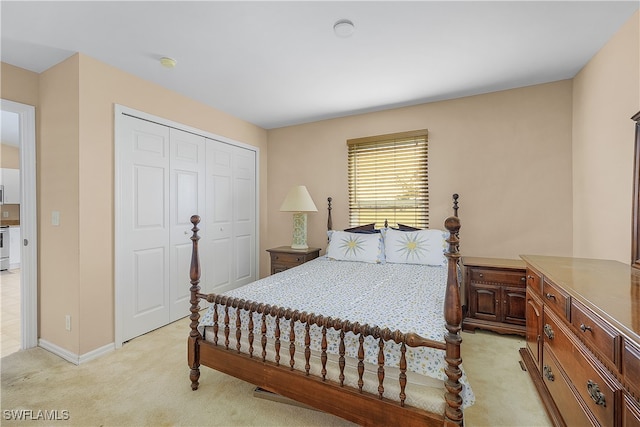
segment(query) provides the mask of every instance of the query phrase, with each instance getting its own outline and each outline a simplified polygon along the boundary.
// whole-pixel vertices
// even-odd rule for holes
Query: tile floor
[[[20,349],[20,282],[21,278],[20,276],[21,270],[19,269],[0,271],[0,286],[1,290],[0,297],[0,312],[1,322],[0,329],[1,333],[0,346],[0,357],[4,357]]]

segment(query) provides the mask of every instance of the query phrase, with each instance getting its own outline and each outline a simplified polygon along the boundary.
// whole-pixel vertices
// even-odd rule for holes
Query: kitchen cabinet
[[[21,192],[20,187],[20,169],[1,168],[0,179],[0,185],[2,185],[3,193],[2,204],[20,204],[20,196]]]

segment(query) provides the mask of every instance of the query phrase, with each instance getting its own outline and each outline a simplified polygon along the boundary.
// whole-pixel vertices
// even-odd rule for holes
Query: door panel
[[[542,304],[535,295],[531,289],[527,289],[526,296],[526,339],[527,347],[539,371],[541,369],[542,351],[541,339],[542,323]]]
[[[470,317],[491,321],[499,321],[498,303],[500,288],[499,286],[480,283],[470,282],[470,296],[469,307]]]
[[[236,274],[234,288],[253,282],[257,279],[255,252],[256,240],[256,201],[255,152],[241,147],[234,147],[233,166],[235,203],[234,216],[234,241],[236,245],[234,265]]]
[[[503,322],[521,325],[526,325],[526,289],[506,287],[503,290],[503,297],[504,305]]]
[[[134,222],[134,226],[137,231],[164,230],[167,224],[165,219],[166,209],[164,208],[166,195],[163,187],[166,181],[165,175],[166,171],[164,167],[154,167],[139,165],[133,165],[133,171],[134,181],[133,186]]]
[[[119,210],[121,230],[118,234],[118,288],[122,295],[116,303],[121,304],[122,314],[122,342],[126,341],[165,324],[169,316],[169,267],[170,263],[169,242],[169,181],[169,129],[154,123],[123,116],[120,131],[120,199]]]
[[[207,140],[207,216],[209,257],[205,263],[209,276],[208,292],[221,292],[238,287],[256,280],[257,274],[255,250],[256,242],[256,200],[255,152],[219,141]]]
[[[189,272],[192,243],[190,239],[192,225],[190,221],[191,215],[201,214],[204,210],[206,158],[206,143],[204,137],[183,131],[170,128],[170,166],[171,182],[169,195],[170,215],[171,278],[170,285],[170,322],[189,315],[190,299],[190,287]],[[206,227],[200,227],[203,232]]]
[[[209,250],[204,262],[201,263],[203,270],[206,271],[208,280],[202,288],[207,292],[220,292],[226,289],[230,289],[233,243],[232,234],[233,212],[233,191],[232,168],[233,146],[218,141],[207,140],[207,191],[206,198],[207,202],[206,217],[207,230],[206,239],[206,245]]]
[[[134,251],[134,292],[135,304],[134,317],[149,315],[152,311],[158,313],[156,317],[160,323],[164,320],[164,287],[166,283],[166,273],[163,262],[165,257],[165,247],[158,247]]]

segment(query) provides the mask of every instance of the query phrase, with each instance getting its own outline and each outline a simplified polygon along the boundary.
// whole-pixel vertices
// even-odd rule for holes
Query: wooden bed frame
[[[457,216],[457,194],[454,194],[454,215],[446,219],[444,225],[449,232],[447,260],[448,268],[444,312],[446,331],[443,342],[428,340],[414,333],[404,333],[315,314],[252,302],[223,295],[200,293],[200,264],[198,248],[200,216],[192,216],[192,255],[190,271],[191,295],[190,333],[188,340],[188,361],[192,391],[198,389],[201,365],[226,373],[269,391],[362,425],[443,426],[463,426],[463,418],[460,377],[462,373],[459,367],[462,361],[460,351],[461,339],[460,334],[462,315],[458,277],[458,263],[460,256],[458,252],[460,222]],[[383,350],[384,344],[381,340],[378,368],[379,394],[374,394],[344,385],[309,373],[310,356],[308,326],[314,324],[323,328],[323,342],[326,328],[335,328],[344,338],[344,333],[351,332],[361,337],[368,336],[401,344],[400,374],[398,379],[400,386],[399,402],[382,396],[385,375]],[[425,346],[445,350],[446,376],[444,397],[446,402],[444,414],[430,412],[404,404],[406,379],[405,347]],[[276,325],[275,340],[276,362],[265,359],[267,340],[264,319],[266,315],[275,316],[277,326],[280,321],[294,322],[299,321],[307,324],[304,349],[297,349],[294,343],[295,336],[289,336],[290,346],[282,351],[289,356],[284,363],[280,364],[280,332]],[[240,315],[232,326],[229,321],[229,310],[243,310],[262,314],[261,337],[255,339],[255,355],[253,333],[248,333],[249,354],[240,352]],[[214,343],[204,340],[198,329],[200,313],[199,299],[218,305],[214,316]],[[305,355],[306,365],[304,372],[293,368],[293,357],[299,351]],[[360,384],[362,379],[364,353],[360,346],[358,369]],[[339,363],[342,378],[344,371],[344,342],[342,339]],[[323,367],[327,357],[324,344],[321,356]],[[249,331],[254,329],[253,316],[249,316]],[[331,207],[327,226],[331,227]],[[218,323],[218,314],[223,319]]]

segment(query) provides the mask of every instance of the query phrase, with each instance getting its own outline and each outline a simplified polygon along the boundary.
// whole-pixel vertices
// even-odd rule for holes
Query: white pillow
[[[385,257],[386,262],[394,263],[415,264],[420,264],[436,266],[442,266],[447,264],[447,260],[444,254],[447,247],[446,239],[449,233],[441,230],[433,229],[414,231],[401,231],[390,228],[383,230]]]
[[[381,233],[375,233],[368,234],[358,233],[353,233],[342,231],[328,231],[329,239],[329,245],[327,249],[327,257],[333,260],[352,261],[356,261],[372,263],[380,263],[384,262],[384,253]]]

